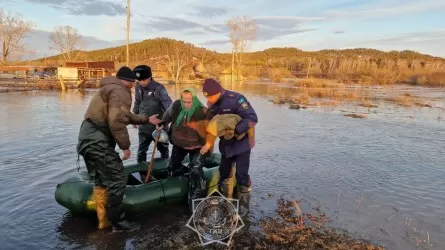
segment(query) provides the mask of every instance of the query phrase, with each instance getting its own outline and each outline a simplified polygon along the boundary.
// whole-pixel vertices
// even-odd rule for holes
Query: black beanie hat
[[[216,94],[221,93],[223,89],[219,82],[216,80],[212,78],[206,78],[203,84],[203,92],[204,96],[212,96]]]
[[[152,77],[152,72],[150,67],[146,65],[137,65],[133,70],[133,71],[135,75],[137,80],[144,80],[148,78]]]
[[[132,70],[128,67],[124,66],[117,71],[116,76],[119,79],[128,81],[133,82],[135,82],[136,79],[134,74]]]

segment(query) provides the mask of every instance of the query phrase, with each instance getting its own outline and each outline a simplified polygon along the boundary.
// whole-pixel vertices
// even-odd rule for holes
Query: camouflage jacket
[[[130,141],[128,131],[126,126],[130,124],[145,124],[149,122],[149,117],[144,115],[138,115],[130,112],[132,100],[131,94],[131,90],[127,87],[117,78],[112,76],[101,79],[99,92],[94,95],[84,116],[85,119],[89,119],[97,125],[103,127],[108,127],[115,141],[122,150],[127,150],[130,146]]]

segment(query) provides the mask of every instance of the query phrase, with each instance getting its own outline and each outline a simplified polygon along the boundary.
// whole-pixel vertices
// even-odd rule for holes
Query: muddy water
[[[275,208],[275,199],[282,195],[286,198],[301,200],[303,212],[308,212],[313,206],[319,206],[329,217],[331,226],[347,230],[355,236],[371,240],[390,249],[415,249],[417,244],[431,244],[431,249],[445,249],[445,182],[445,123],[438,118],[444,114],[441,108],[418,108],[409,110],[383,103],[376,109],[358,108],[351,104],[334,108],[324,107],[312,107],[305,110],[290,110],[286,105],[275,105],[269,102],[270,95],[291,96],[295,89],[261,84],[247,84],[233,88],[243,91],[257,110],[260,121],[257,128],[257,143],[252,155],[251,175],[254,185],[252,197],[252,211],[255,220],[272,213]],[[186,223],[188,218],[183,207],[176,207],[155,214],[141,216],[137,219],[143,224],[141,232],[130,234],[112,235],[97,232],[94,218],[77,218],[54,201],[55,185],[75,172],[77,159],[75,151],[78,130],[83,114],[94,91],[79,92],[71,91],[63,95],[58,92],[24,92],[0,94],[0,235],[1,249],[64,249],[69,248],[106,249],[132,249],[145,237],[167,237],[156,232],[165,225]],[[437,106],[444,107],[443,90],[429,90],[427,94],[433,98]],[[351,112],[369,112],[367,119],[353,119],[342,115]],[[132,142],[133,162],[137,147],[137,131],[129,127]],[[176,98],[175,90],[168,86],[169,92]]]

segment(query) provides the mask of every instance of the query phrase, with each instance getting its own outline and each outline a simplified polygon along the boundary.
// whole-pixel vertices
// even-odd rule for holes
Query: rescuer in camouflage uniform
[[[100,89],[92,98],[84,117],[79,133],[77,149],[78,153],[83,156],[89,174],[94,183],[94,195],[96,202],[100,229],[108,227],[110,221],[114,232],[119,231],[133,231],[139,228],[138,224],[125,220],[122,208],[122,202],[127,181],[122,160],[128,159],[131,155],[129,133],[128,135],[127,125],[132,124],[146,124],[150,122],[156,124],[161,121],[156,118],[143,115],[135,115],[130,112],[131,104],[132,100],[131,95],[131,89],[135,81],[135,76],[132,70],[127,67],[121,67],[115,76],[104,77],[100,82]],[[125,155],[121,160],[119,153],[115,151],[116,143]]]

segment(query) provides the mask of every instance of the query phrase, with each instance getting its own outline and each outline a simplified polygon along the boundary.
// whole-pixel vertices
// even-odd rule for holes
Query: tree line
[[[287,77],[310,77],[325,78],[358,83],[374,83],[385,84],[399,82],[408,82],[433,85],[437,82],[445,82],[445,59],[423,54],[411,50],[385,52],[373,49],[360,48],[337,50],[332,49],[316,51],[305,51],[295,48],[270,48],[262,51],[250,52],[245,51],[247,44],[255,39],[259,28],[254,19],[244,16],[238,16],[225,21],[229,31],[228,38],[232,45],[232,53],[220,53],[185,42],[162,37],[129,44],[130,67],[139,64],[148,64],[155,69],[168,71],[172,80],[176,82],[182,77],[190,72],[204,73],[208,76],[217,76],[223,71],[230,73],[232,81],[245,78],[252,79],[263,77],[268,77],[276,81],[281,81]],[[50,48],[58,52],[58,55],[34,60],[33,63],[54,66],[60,65],[67,61],[77,60],[81,61],[100,60],[108,60],[115,61],[118,65],[126,63],[126,46],[120,46],[90,51],[78,50],[86,45],[78,30],[71,26],[54,26],[54,31],[50,34],[48,42]],[[2,64],[7,63],[11,58],[16,60],[28,51],[23,42],[23,38],[34,26],[19,14],[13,15],[0,9],[0,41],[2,45]],[[198,69],[199,64],[204,66]]]

